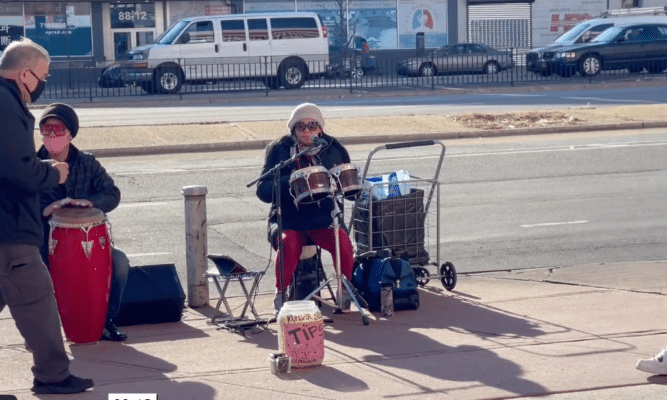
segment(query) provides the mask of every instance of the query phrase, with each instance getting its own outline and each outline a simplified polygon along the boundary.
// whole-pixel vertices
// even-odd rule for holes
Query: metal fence
[[[626,68],[604,69],[594,75],[582,74],[577,64],[566,70],[552,66],[545,72],[532,72],[534,60],[526,60],[527,53],[508,50],[507,55],[512,65],[500,61],[500,56],[482,55],[467,55],[446,60],[438,60],[433,55],[417,58],[400,60],[388,58],[377,60],[367,57],[331,58],[327,61],[297,65],[297,70],[292,71],[284,65],[235,64],[227,65],[182,63],[177,60],[170,60],[172,77],[179,80],[177,90],[170,94],[181,96],[189,94],[240,91],[258,91],[285,90],[289,82],[296,83],[295,89],[347,89],[351,92],[362,89],[385,88],[439,89],[448,87],[511,86],[534,83],[578,81],[583,82],[665,75],[666,59],[625,60]],[[96,98],[127,96],[166,95],[160,85],[165,83],[165,69],[158,68],[145,71],[146,81],[137,81],[126,77],[120,69],[87,67],[74,65],[60,66],[54,62],[43,99]],[[279,77],[267,77],[266,72],[272,69],[279,72]],[[322,74],[308,74],[309,70],[327,70]],[[412,61],[415,67],[407,68],[405,63]],[[303,80],[299,80],[298,73],[303,74]]]

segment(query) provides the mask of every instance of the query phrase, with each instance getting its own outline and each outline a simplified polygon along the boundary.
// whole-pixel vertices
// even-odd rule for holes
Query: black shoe
[[[126,333],[119,330],[115,325],[112,320],[107,320],[104,327],[102,335],[101,340],[112,341],[123,341],[127,339]]]
[[[69,377],[59,382],[49,383],[41,382],[34,378],[33,384],[34,386],[30,389],[37,394],[70,394],[82,392],[94,386],[93,380],[81,378],[71,375]]]

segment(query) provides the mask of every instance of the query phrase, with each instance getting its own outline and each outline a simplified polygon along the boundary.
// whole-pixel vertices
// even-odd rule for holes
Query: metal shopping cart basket
[[[440,141],[425,140],[391,144],[380,146],[371,151],[366,162],[361,178],[364,188],[355,201],[350,217],[348,231],[352,232],[357,248],[357,256],[389,249],[393,255],[408,258],[410,264],[416,274],[418,283],[423,287],[432,278],[440,279],[445,289],[452,291],[457,281],[456,269],[451,262],[440,263],[440,186],[438,179],[446,148]],[[405,171],[381,172],[368,175],[373,156],[380,150],[392,150],[435,145],[442,146],[433,178],[423,178],[411,175]],[[435,266],[438,273],[434,275],[429,274],[428,266]]]

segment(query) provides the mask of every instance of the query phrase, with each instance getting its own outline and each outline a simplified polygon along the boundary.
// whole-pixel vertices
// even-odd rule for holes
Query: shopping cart
[[[370,152],[361,177],[365,187],[354,202],[347,231],[352,232],[357,248],[357,256],[364,256],[387,250],[393,255],[408,259],[411,266],[416,274],[418,283],[422,286],[426,285],[431,278],[440,279],[444,288],[450,291],[455,287],[457,280],[456,269],[451,262],[440,263],[440,186],[438,179],[446,149],[442,142],[431,140],[425,140],[384,145],[376,148]],[[435,145],[442,146],[433,178],[421,178],[402,171],[382,172],[368,176],[369,168],[373,157],[379,150],[392,150]],[[435,266],[438,271],[437,275],[430,275],[427,266]]]

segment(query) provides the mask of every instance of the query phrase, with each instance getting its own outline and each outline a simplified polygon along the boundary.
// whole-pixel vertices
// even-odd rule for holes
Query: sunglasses
[[[41,128],[41,135],[46,136],[52,133],[53,133],[57,136],[63,136],[67,134],[68,133],[68,129],[64,125],[56,124],[42,124],[40,130]]]
[[[300,131],[304,131],[307,127],[310,131],[318,130],[319,126],[318,122],[313,121],[306,124],[306,123],[300,121],[298,122],[297,122],[295,126],[296,130]]]

